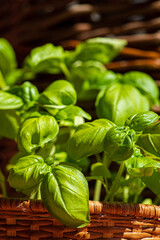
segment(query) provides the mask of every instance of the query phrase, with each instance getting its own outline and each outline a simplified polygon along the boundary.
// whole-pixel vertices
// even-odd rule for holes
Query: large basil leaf
[[[107,158],[108,158],[113,161],[122,161],[127,159],[131,157],[133,153],[133,148],[136,134],[134,130],[132,130],[128,127],[117,127],[117,126],[109,129],[104,139],[104,150],[106,154]]]
[[[142,148],[146,151],[158,157],[160,157],[160,122],[156,123],[154,123],[150,125],[146,128],[144,130],[141,135],[140,135],[136,144]]]
[[[1,137],[5,137],[11,139],[16,139],[19,127],[20,121],[20,116],[13,110],[0,110],[0,135]]]
[[[88,224],[90,220],[89,211],[89,196],[88,185],[86,180],[82,173],[77,169],[71,166],[64,165],[60,165],[53,168],[51,172],[47,174],[43,180],[41,187],[41,193],[43,202],[46,208],[52,216],[64,224],[73,227],[82,227]]]
[[[26,82],[24,83],[20,86],[15,86],[10,89],[9,90],[8,92],[21,98],[24,102],[24,103],[28,103],[28,102],[37,100],[39,96],[39,93],[37,87],[29,82]]]
[[[63,60],[64,56],[64,51],[62,47],[60,46],[54,46],[53,44],[49,43],[42,46],[34,48],[31,52],[29,56],[25,59],[24,65],[26,66],[32,71],[36,73],[41,73],[41,72],[54,74],[55,73],[60,73],[61,71],[60,64]]]
[[[82,109],[80,107],[76,106],[67,106],[67,107],[59,111],[55,116],[55,117],[57,121],[62,120],[71,120],[78,116],[85,118],[89,120],[91,120],[91,116]]]
[[[40,183],[45,175],[47,173],[50,171],[50,167],[45,163],[44,162],[43,158],[42,158],[39,156],[34,155],[30,155],[21,158],[17,161],[15,166],[10,170],[10,174],[8,179],[10,186],[14,188],[18,191],[20,191],[28,195],[30,195],[34,190]]]
[[[73,87],[70,83],[64,80],[57,80],[48,86],[41,94],[39,100],[40,103],[48,107],[62,108],[68,105],[73,105],[76,103],[77,97],[76,92]]]
[[[23,106],[24,103],[23,102],[21,98],[12,94],[8,93],[9,92],[0,91],[0,109],[17,109]]]
[[[150,189],[151,189],[151,190],[154,194],[159,195],[160,193],[160,186],[159,188],[160,184],[160,172],[158,172],[154,171],[152,175],[149,177],[145,176],[141,177],[142,182],[145,183],[146,186]]]
[[[149,97],[151,104],[158,104],[159,100],[159,91],[158,87],[155,82],[152,78],[152,77],[145,73],[137,71],[130,71],[132,72],[125,73],[123,77],[123,81],[127,84],[130,84],[137,88],[141,93]]]
[[[27,153],[31,153],[37,149],[37,148],[42,146],[50,141],[51,141],[57,136],[59,129],[58,125],[54,117],[50,116],[42,116],[38,117],[30,118],[26,120],[21,124],[20,129],[18,135],[18,143],[21,150],[27,152]]]
[[[133,177],[137,177],[148,176],[152,175],[154,167],[155,168],[160,168],[160,162],[158,162],[150,158],[147,158],[142,155],[139,149],[135,148],[134,153],[129,159],[125,161],[125,163],[128,173]]]
[[[4,76],[8,74],[12,69],[16,68],[17,65],[16,58],[14,50],[10,44],[6,39],[0,38],[0,69],[2,73]]]
[[[144,111],[148,111],[150,107],[150,104],[148,98],[144,96],[134,87],[130,85],[117,83],[110,86],[110,87],[105,90],[100,91],[96,101],[96,110],[99,118],[106,118],[112,121],[118,125],[124,125],[124,124],[126,120],[130,115],[138,113]]]
[[[114,57],[118,55],[122,49],[126,44],[127,43],[126,40],[119,39],[103,38],[97,37],[99,38],[95,38],[89,39],[84,42],[80,43],[77,47],[75,51],[75,60],[87,61],[92,60],[98,61],[103,63],[107,63],[111,61]]]
[[[103,144],[104,138],[107,132],[110,128],[114,126],[114,123],[113,123],[108,120],[104,119],[100,119],[89,123],[85,123],[79,126],[76,131],[68,141],[67,144],[67,150],[69,155],[74,159],[78,159],[99,153],[103,151]]]
[[[132,115],[126,120],[125,125],[128,126],[136,131],[143,131],[146,127],[155,122],[158,121],[159,117],[159,115],[154,112],[150,111],[145,111],[147,112],[143,112],[133,115]]]

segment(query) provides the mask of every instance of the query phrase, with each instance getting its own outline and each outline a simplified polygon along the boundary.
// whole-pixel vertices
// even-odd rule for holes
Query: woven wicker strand
[[[6,239],[13,240],[48,240],[55,239],[53,240],[68,239],[94,239],[98,240],[102,239],[111,240],[123,240],[138,239],[149,240],[153,239],[156,240],[160,239],[160,224],[159,220],[160,216],[160,207],[150,205],[118,203],[104,203],[92,201],[89,203],[91,219],[91,223],[86,227],[78,229],[65,226],[50,216],[46,209],[44,207],[41,201],[31,200],[10,199],[0,198],[0,239],[2,240]]]

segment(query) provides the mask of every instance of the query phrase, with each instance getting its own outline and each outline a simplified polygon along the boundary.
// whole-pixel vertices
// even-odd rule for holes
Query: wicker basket
[[[48,214],[41,201],[30,200],[24,201],[25,200],[8,199],[0,198],[0,240],[7,240],[46,240],[79,239],[94,239],[99,240],[103,239],[108,240],[130,240],[135,239],[152,240],[150,239],[159,240],[160,238],[160,207],[140,204],[110,203],[105,203],[90,201],[89,205],[90,205],[91,222],[87,227],[81,228],[71,228],[63,225]]]

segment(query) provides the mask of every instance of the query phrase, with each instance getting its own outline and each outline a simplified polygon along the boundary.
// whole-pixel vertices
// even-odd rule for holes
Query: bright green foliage
[[[93,39],[89,39],[84,42],[80,43],[77,47],[75,51],[75,58],[74,60],[88,61],[91,60],[100,61],[98,62],[106,63],[110,62],[113,58],[119,54],[123,47],[127,44],[126,40],[117,39],[105,38],[91,38]]]
[[[145,176],[147,177],[151,175],[152,175],[154,167],[155,169],[160,168],[160,162],[156,161],[152,159],[148,159],[148,158],[143,156],[140,151],[139,149],[135,148],[134,150],[134,154],[127,160],[125,162],[126,167],[129,174],[133,177],[141,177]]]
[[[123,126],[126,120],[130,115],[138,113],[144,111],[148,111],[150,108],[150,104],[148,98],[144,96],[134,87],[130,85],[117,83],[112,85],[108,88],[106,90],[102,90],[99,94],[96,103],[96,110],[99,118],[106,118],[112,121],[116,124],[122,126]]]
[[[57,121],[62,120],[71,120],[76,117],[78,116],[83,117],[89,120],[91,120],[91,116],[82,109],[81,108],[77,106],[74,106],[70,105],[72,106],[67,106],[67,107],[59,111],[55,116],[55,117]]]
[[[62,47],[61,46],[57,46],[57,47],[50,43],[49,43],[42,46],[34,48],[26,59],[24,63],[24,65],[32,71],[36,73],[52,73],[50,74],[60,73],[61,71],[60,62],[62,62],[64,57],[64,51]]]
[[[23,100],[24,103],[27,103],[31,101],[36,101],[38,99],[39,95],[38,89],[37,89],[35,85],[34,85],[29,82],[26,82],[21,85],[19,87],[18,85],[13,87],[9,90],[9,94],[10,93],[19,97]]]
[[[142,94],[147,96],[150,100],[152,105],[153,104],[158,104],[159,100],[159,91],[158,87],[155,82],[152,78],[152,77],[145,73],[137,71],[130,71],[132,72],[125,73],[123,77],[123,82],[127,84],[130,84],[137,88]]]
[[[117,126],[109,129],[104,139],[104,146],[103,144],[104,150],[108,158],[114,161],[122,161],[127,159],[132,156],[133,152],[133,148],[135,139],[135,132],[128,127],[117,127]]]
[[[54,117],[45,115],[47,116],[43,116],[32,118],[30,118],[26,120],[21,124],[18,136],[18,143],[21,150],[26,152],[28,153],[32,153],[38,148],[51,141],[57,136],[59,129],[58,125]]]
[[[150,111],[145,111],[147,112],[143,112],[133,115],[132,115],[126,120],[125,125],[130,127],[130,128],[135,130],[136,131],[143,131],[146,127],[155,122],[158,121],[159,117],[159,115],[154,112]]]
[[[91,176],[100,176],[98,177],[102,176],[105,180],[107,178],[111,178],[111,174],[107,167],[106,166],[106,165],[100,162],[98,162],[91,165]]]
[[[160,122],[158,122],[150,125],[146,128],[144,130],[141,135],[140,135],[136,144],[142,148],[146,151],[158,157],[160,157]]]
[[[51,172],[46,175],[42,183],[41,189],[42,199],[45,206],[48,210],[50,214],[64,224],[73,227],[82,227],[86,225],[90,222],[89,211],[89,198],[88,185],[86,180],[82,173],[77,169],[73,167],[65,165],[58,165],[60,166],[53,167]]]
[[[79,126],[74,134],[69,140],[67,143],[67,150],[69,155],[74,159],[80,159],[84,157],[99,153],[103,151],[103,144],[104,138],[108,130],[115,124],[106,119],[100,119],[94,121],[90,123],[85,123]]]
[[[0,136],[3,137],[11,139],[16,139],[19,127],[20,121],[20,116],[13,110],[0,110],[0,127],[1,125],[0,132]]]
[[[1,110],[4,109],[2,110],[7,109],[17,109],[23,106],[23,102],[21,98],[19,97],[4,91],[0,91],[0,108]]]
[[[41,94],[39,100],[40,103],[48,107],[52,108],[63,108],[66,106],[75,104],[77,99],[77,95],[76,92],[73,87],[70,83],[64,80],[57,80],[48,86]]]
[[[3,76],[5,76],[12,70],[17,67],[17,63],[15,53],[13,48],[10,44],[6,39],[0,38],[0,71],[2,72]]]
[[[28,195],[30,195],[40,183],[45,175],[47,173],[50,171],[50,167],[46,164],[45,163],[43,159],[39,156],[33,155],[28,155],[30,156],[25,156],[21,158],[18,159],[15,166],[11,168],[10,173],[8,180],[11,187],[13,187],[18,191],[20,191]]]

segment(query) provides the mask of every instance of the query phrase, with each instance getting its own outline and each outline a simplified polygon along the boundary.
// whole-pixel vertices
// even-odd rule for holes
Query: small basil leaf
[[[123,81],[128,84],[130,84],[137,88],[143,95],[147,95],[149,98],[151,102],[151,104],[158,104],[159,95],[159,91],[158,87],[155,82],[152,78],[152,77],[145,73],[137,71],[130,71],[132,72],[125,73],[123,77]]]
[[[64,80],[57,80],[48,86],[41,94],[39,100],[40,103],[44,105],[47,105],[47,107],[63,108],[68,105],[73,105],[75,104],[77,100],[77,96],[76,92],[73,87],[70,83]]]
[[[12,94],[8,93],[9,92],[0,91],[0,109],[17,109],[23,106],[24,103],[23,102],[21,98]]]
[[[27,152],[27,153],[31,153],[37,149],[37,148],[42,146],[46,143],[50,142],[51,141],[55,138],[58,133],[59,129],[58,125],[54,117],[49,116],[45,115],[47,116],[42,116],[34,118],[30,118],[26,120],[21,124],[20,129],[18,135],[18,143],[21,150]]]
[[[9,72],[13,69],[17,67],[16,57],[15,54],[14,50],[10,44],[6,39],[2,38],[0,38],[0,69],[2,73],[4,76],[8,74],[8,72]]]
[[[156,123],[154,123],[150,125],[146,128],[144,130],[140,136],[139,137],[136,143],[139,146],[143,149],[152,154],[158,157],[160,157],[160,126],[160,122]]]
[[[57,121],[62,120],[71,120],[78,116],[85,118],[89,120],[91,120],[91,116],[82,109],[80,107],[76,106],[67,106],[67,107],[59,111],[55,116],[55,117]]]
[[[98,162],[91,165],[91,176],[101,176],[105,179],[107,178],[111,178],[111,174],[109,170],[103,163]]]
[[[60,73],[61,71],[60,64],[64,57],[64,51],[62,47],[60,46],[54,46],[53,44],[49,43],[42,46],[34,48],[31,52],[29,56],[28,55],[23,64],[27,67],[32,71],[36,73],[51,73],[49,74]]]
[[[108,120],[104,119],[100,119],[89,123],[85,123],[79,126],[76,131],[68,141],[67,144],[67,150],[70,157],[77,160],[82,158],[85,157],[99,153],[103,151],[103,144],[104,138],[107,132],[114,124]]]
[[[144,96],[134,87],[130,85],[117,83],[112,85],[105,90],[100,91],[97,98],[96,103],[96,108],[97,114],[99,118],[106,118],[112,121],[118,125],[122,125],[123,126],[126,120],[130,115],[138,113],[144,111],[148,111],[150,108],[150,104],[148,99]]]
[[[17,136],[18,131],[20,123],[20,116],[13,110],[0,110],[0,135],[1,137],[5,137],[10,139],[14,139],[15,140]]]
[[[128,126],[136,131],[143,131],[146,127],[155,122],[158,121],[159,117],[159,115],[154,112],[150,111],[145,111],[147,112],[143,112],[133,115],[132,115],[126,120],[125,125]]]
[[[10,89],[9,90],[8,92],[21,98],[24,102],[24,103],[28,103],[28,102],[37,100],[39,96],[39,94],[38,89],[34,85],[29,82],[26,82],[24,83],[20,86],[15,86]]]
[[[114,57],[118,55],[122,49],[126,44],[127,43],[126,40],[116,39],[107,38],[103,38],[97,37],[99,38],[95,38],[89,39],[84,42],[80,43],[77,47],[75,51],[75,60],[87,61],[92,60],[98,61],[103,63],[107,63],[111,61]]]
[[[23,157],[19,159],[18,159],[14,167],[10,169],[10,174],[8,179],[10,186],[24,193],[25,194],[30,195],[35,187],[37,187],[44,177],[50,170],[50,167],[46,164],[44,162],[43,158],[42,158],[39,156],[34,155],[30,155],[28,156]]]
[[[127,159],[131,157],[133,153],[133,149],[135,138],[135,134],[134,130],[130,130],[129,127],[113,127],[109,129],[104,139],[104,143],[103,147],[107,157],[108,158],[114,161],[122,161]]]
[[[135,149],[134,152],[134,154],[127,160],[125,162],[126,167],[129,174],[133,177],[141,177],[145,175],[145,176],[150,175],[152,175],[153,171],[153,168],[160,168],[160,162],[158,162],[152,159],[144,157],[141,153],[139,149]]]
[[[62,223],[71,227],[80,227],[84,226],[88,224],[90,220],[89,211],[89,196],[88,185],[86,180],[82,173],[77,169],[73,167],[65,165],[60,165],[53,168],[51,172],[46,175],[42,182],[41,189],[42,200],[46,208],[50,214]]]

